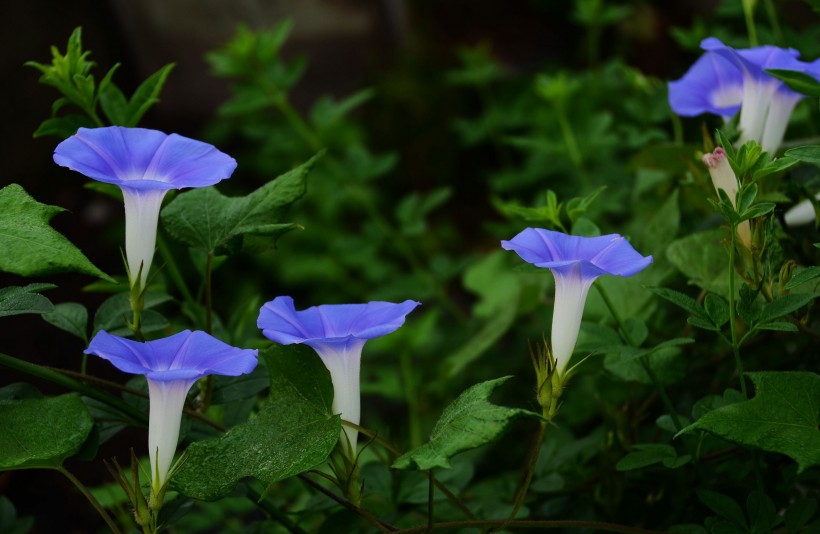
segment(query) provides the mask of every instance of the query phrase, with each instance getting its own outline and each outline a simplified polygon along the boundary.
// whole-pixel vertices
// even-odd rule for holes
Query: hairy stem
[[[731,234],[731,241],[729,253],[729,314],[731,341],[732,348],[740,381],[741,391],[745,399],[748,398],[744,376],[744,371],[739,349],[740,345],[737,338],[736,319],[735,276],[735,270],[734,266],[735,260],[735,248],[737,244],[737,238],[736,225],[732,225]]]
[[[60,466],[57,470],[70,480],[86,498],[103,519],[114,534],[120,534],[120,530],[116,524],[99,502],[79,480],[63,466]]]
[[[540,421],[538,430],[533,441],[527,458],[527,462],[521,483],[517,491],[512,511],[502,525],[498,527],[498,530],[503,530],[512,524],[524,501],[528,492],[536,467],[546,429],[549,421]]]

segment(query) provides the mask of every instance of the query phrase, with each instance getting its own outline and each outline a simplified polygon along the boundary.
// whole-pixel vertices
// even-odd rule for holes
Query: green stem
[[[343,419],[342,422],[343,425],[356,430],[384,447],[388,450],[396,457],[400,456],[404,453],[391,443],[376,434],[370,430],[359,425],[350,422]],[[442,483],[433,477],[436,488],[444,494],[451,502],[455,506],[466,516],[471,519],[476,519],[474,515],[458,497],[454,494]],[[427,477],[428,471],[421,471]]]
[[[756,0],[742,0],[742,4],[745,18],[746,26],[750,44],[750,47],[754,47],[758,46],[758,42],[754,20],[754,9]]]
[[[86,498],[103,519],[114,534],[120,534],[121,532],[110,516],[97,500],[79,480],[64,467],[61,466],[56,469],[70,480]]]
[[[652,369],[647,357],[645,356],[639,359],[643,368],[646,372],[658,393],[661,400],[672,419],[676,429],[676,431],[680,431],[683,427],[678,414],[671,400],[668,396],[665,389]],[[629,345],[637,348],[638,345],[627,328],[624,321],[618,312],[603,286],[598,281],[595,285],[611,314],[617,323],[626,340]]]
[[[527,494],[536,468],[546,429],[550,422],[541,420],[539,423],[539,427],[531,446],[528,456],[523,478],[516,495],[512,510],[507,519],[498,528],[498,530],[503,530],[509,526],[511,526],[525,499]]]
[[[104,403],[118,410],[135,424],[139,426],[147,426],[148,418],[146,414],[120,399],[82,382],[73,379],[57,371],[34,364],[0,353],[0,366],[25,373],[32,376],[43,379]]]
[[[659,534],[663,532],[603,522],[591,521],[549,520],[517,520],[508,522],[501,520],[471,520],[469,521],[450,521],[433,524],[433,530],[439,530],[473,528],[484,528],[488,527],[497,529],[505,525],[510,528],[531,529],[561,529],[571,528],[588,529],[592,531],[600,531],[617,532],[627,534]],[[398,534],[422,534],[427,531],[428,526],[424,525],[394,531]]]
[[[776,10],[772,0],[764,0],[764,5],[775,39],[777,46],[784,46],[784,37],[779,22]]]
[[[737,229],[736,225],[732,225],[731,232],[731,241],[729,253],[729,314],[731,341],[732,348],[740,381],[741,391],[745,399],[748,398],[744,376],[744,371],[739,349],[740,345],[737,338],[736,320],[735,315],[736,310],[735,287],[735,270],[734,266],[735,260],[735,248],[737,244]]]
[[[310,486],[349,510],[361,516],[370,522],[382,532],[394,532],[400,529],[379,519],[364,509],[356,506],[344,498],[336,494],[310,478],[305,473],[296,475],[304,482]]]

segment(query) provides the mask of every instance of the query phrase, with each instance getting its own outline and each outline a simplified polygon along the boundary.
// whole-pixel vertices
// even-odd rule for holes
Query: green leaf
[[[252,397],[259,393],[268,387],[269,383],[268,372],[264,366],[259,365],[252,372],[234,377],[222,376],[214,376],[211,403],[215,405],[223,404]]]
[[[785,511],[784,518],[787,529],[791,533],[797,531],[811,520],[817,509],[817,500],[809,498],[807,499],[799,500],[793,504]]]
[[[127,122],[128,112],[128,101],[120,89],[115,84],[108,84],[105,88],[101,89],[99,96],[99,102],[102,109],[111,124],[122,126]]]
[[[699,499],[708,507],[713,511],[722,517],[743,528],[747,528],[747,524],[745,515],[739,504],[729,497],[723,494],[714,491],[706,490],[700,490],[696,492]]]
[[[88,325],[88,312],[85,306],[78,303],[69,302],[55,305],[53,310],[43,315],[43,319],[54,326],[75,336],[88,343],[87,331]]]
[[[775,319],[791,313],[805,306],[814,300],[815,295],[807,293],[793,293],[781,296],[766,305],[762,310],[758,318],[758,324],[764,324],[770,322]]]
[[[665,299],[682,308],[697,317],[707,320],[711,319],[702,306],[694,299],[683,293],[670,289],[658,287],[649,287],[648,289],[657,295]]]
[[[769,213],[774,210],[776,205],[771,202],[762,202],[757,204],[742,212],[739,219],[740,222],[751,219],[757,218]]]
[[[649,364],[660,382],[666,385],[675,383],[686,375],[688,365],[685,359],[681,357],[681,351],[673,345],[692,342],[689,338],[675,338],[650,349],[638,349],[626,347],[621,351],[607,354],[604,359],[604,368],[612,374],[625,381],[636,381],[646,384],[653,384],[640,361],[640,357],[652,354]]]
[[[47,119],[40,124],[33,134],[33,137],[37,138],[47,136],[51,136],[58,137],[63,139],[75,134],[80,127],[84,127],[91,128],[95,126],[92,120],[84,115],[74,114],[70,114],[59,117],[54,117]]]
[[[705,414],[694,423],[683,429],[680,433],[703,430],[740,445],[785,454],[797,462],[799,472],[809,467],[820,464],[820,432],[818,428],[818,417],[820,413],[820,375],[809,372],[756,372],[747,374],[755,385],[756,394],[753,399],[713,410]]]
[[[790,157],[806,163],[809,163],[820,166],[820,145],[814,145],[810,146],[806,146],[793,148],[786,151],[786,155]]]
[[[797,159],[785,156],[783,156],[771,161],[763,167],[756,169],[753,173],[752,179],[756,181],[764,177],[784,171],[799,163]],[[761,195],[761,199],[772,194],[779,195],[775,192]],[[778,194],[782,197],[782,193]]]
[[[0,471],[4,470],[34,468],[59,468],[63,460],[75,454],[85,441],[93,426],[93,420],[79,394],[72,393],[56,397],[4,402],[0,402],[0,449]]]
[[[333,389],[329,373],[320,359],[312,349],[301,345],[282,346],[277,345],[260,353],[270,373],[270,395],[259,413],[247,422],[236,426],[221,437],[191,444],[186,451],[186,460],[172,480],[172,486],[186,496],[203,500],[215,500],[229,494],[241,479],[252,476],[268,485],[315,467],[326,459],[338,440],[341,432],[340,418],[332,413]]]
[[[38,292],[58,287],[52,284],[35,283],[23,287],[15,286],[7,287],[0,290],[0,317],[30,313],[42,314],[51,311],[53,307],[52,303]]]
[[[122,126],[130,127],[134,127],[138,125],[143,116],[153,105],[159,101],[159,95],[171,71],[175,65],[173,62],[164,66],[143,81],[133,94],[127,105]]]
[[[578,197],[570,199],[566,204],[566,212],[571,221],[574,222],[582,215],[586,212],[596,199],[603,193],[607,186],[601,186],[591,193],[583,197]]]
[[[244,234],[269,236],[275,238],[299,226],[292,223],[280,223],[290,205],[303,196],[306,190],[305,179],[322,152],[308,161],[244,197],[225,197],[213,187],[202,188],[178,195],[161,213],[162,224],[174,238],[186,245],[220,255],[239,252]]]
[[[728,273],[728,256],[721,242],[729,236],[722,228],[690,235],[672,242],[667,249],[667,257],[678,270],[689,278],[691,282],[708,291],[727,297],[729,292]]]
[[[742,213],[749,209],[749,208],[757,197],[758,187],[756,183],[750,183],[741,187],[737,194],[737,212]]]
[[[775,527],[783,520],[777,515],[777,511],[773,502],[765,493],[756,490],[751,492],[747,498],[746,510],[751,524],[751,532],[773,532]]]
[[[816,278],[820,277],[820,266],[811,266],[802,269],[794,274],[789,281],[784,287],[784,289],[789,290],[816,279]]]
[[[677,453],[673,446],[663,444],[636,444],[631,452],[619,460],[615,467],[619,471],[626,471],[638,469],[667,460],[673,460],[677,458]]]
[[[492,392],[512,377],[508,376],[474,385],[461,394],[454,402],[447,406],[434,427],[428,442],[404,454],[395,461],[392,467],[398,469],[415,469],[424,470],[436,467],[450,468],[450,458],[461,452],[482,446],[499,438],[515,420],[522,418],[542,419],[540,415],[523,409],[503,407],[489,403],[489,398]]]
[[[820,97],[820,83],[813,77],[805,73],[797,71],[782,69],[765,69],[765,72],[782,81],[790,88],[795,91],[809,96]]]
[[[728,303],[721,297],[711,293],[708,293],[704,301],[704,305],[706,312],[713,323],[718,328],[725,324],[729,319],[729,310]]]
[[[57,214],[65,210],[59,207],[42,204],[30,197],[22,187],[16,184],[12,184],[0,189],[0,248],[3,252],[0,256],[0,270],[24,276],[37,276],[63,272],[78,272],[111,280],[111,278],[96,267],[68,240],[49,226],[48,222]]]

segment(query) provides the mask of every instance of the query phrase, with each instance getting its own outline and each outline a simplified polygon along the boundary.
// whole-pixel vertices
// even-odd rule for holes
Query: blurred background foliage
[[[49,44],[62,46],[74,26],[82,25],[98,79],[119,61],[115,79],[127,94],[169,61],[176,63],[158,103],[140,124],[212,142],[239,161],[237,173],[219,189],[227,195],[245,195],[326,148],[309,177],[307,193],[288,213],[302,228],[278,239],[249,239],[240,254],[214,262],[216,331],[240,346],[263,343],[254,321],[260,304],[279,295],[293,295],[299,309],[316,304],[414,299],[424,304],[397,333],[368,343],[362,368],[363,423],[406,450],[424,442],[443,407],[470,384],[509,374],[516,377],[495,396],[498,403],[537,409],[527,347],[550,329],[552,278],[500,250],[499,243],[531,225],[586,235],[623,233],[641,253],[654,255],[655,265],[630,280],[602,279],[622,316],[634,319],[651,345],[676,337],[694,335],[696,344],[663,349],[652,355],[653,366],[681,415],[688,421],[739,396],[731,351],[713,333],[692,330],[683,313],[645,288],[664,285],[701,299],[705,290],[726,296],[726,255],[720,255],[723,221],[707,201],[714,191],[697,155],[709,147],[718,118],[678,119],[667,106],[666,81],[680,77],[699,54],[699,40],[712,35],[733,46],[749,46],[741,1],[566,0],[514,2],[357,1],[111,2],[6,2],[3,20],[20,20],[4,31],[4,182],[19,181],[37,200],[71,209],[54,223],[106,272],[119,274],[122,224],[118,203],[80,185],[77,177],[50,162],[55,137],[29,138],[47,116],[52,95],[22,62],[45,61]],[[527,506],[534,517],[602,520],[662,530],[681,523],[731,524],[721,532],[767,532],[771,506],[808,517],[790,532],[811,521],[819,484],[817,468],[800,473],[785,456],[765,455],[754,473],[751,453],[704,433],[679,437],[639,363],[613,353],[589,358],[567,391],[557,422],[547,433]],[[462,455],[440,479],[462,495],[481,518],[508,514],[534,423],[520,422],[501,443]],[[809,1],[758,1],[755,25],[760,42],[795,47],[807,61],[820,56],[820,25]],[[55,525],[93,525],[94,516],[79,518],[86,505],[61,505],[60,491],[41,491],[48,478],[11,473],[0,475],[0,486],[22,515],[34,515],[36,532],[52,532]],[[382,462],[364,464],[365,505],[374,512],[395,510],[422,522],[428,482],[421,475],[391,472]],[[61,347],[81,352],[81,343],[32,317],[4,321],[2,349],[45,364],[72,367]],[[756,339],[743,350],[747,370],[817,370],[817,338],[770,333]],[[291,480],[278,485],[275,499],[288,511],[302,513],[301,525],[329,532],[362,529],[358,518]],[[260,514],[246,500],[228,499],[180,519],[178,532],[247,532],[244,523]],[[578,348],[594,351],[607,342],[621,343],[602,299],[592,291]],[[815,228],[777,228],[783,256],[801,265],[816,265]],[[781,192],[777,213],[820,185],[816,166],[800,166],[768,189]],[[787,133],[787,146],[816,142],[820,118],[814,98],[799,104]],[[204,258],[164,236],[185,277],[201,299]],[[104,292],[78,293],[88,278],[64,275],[51,300],[79,300],[93,309],[109,296]],[[156,303],[174,326],[202,320],[196,311],[174,317],[170,302],[184,299],[162,269],[153,289],[170,297]],[[624,469],[619,460],[654,445],[645,468]],[[140,433],[130,430],[101,452],[110,456]],[[438,519],[459,518],[459,512],[443,501],[435,508]],[[700,489],[724,492],[740,505],[728,505]],[[254,406],[243,398],[229,409],[246,415]],[[769,494],[748,493],[756,478]],[[102,485],[108,474],[85,466]],[[700,460],[679,470],[696,449]],[[101,364],[95,373],[117,377]],[[691,525],[680,532],[706,532]]]

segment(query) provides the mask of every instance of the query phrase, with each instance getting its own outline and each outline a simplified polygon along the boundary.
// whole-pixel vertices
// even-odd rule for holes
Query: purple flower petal
[[[749,76],[758,81],[775,81],[786,90],[790,91],[780,82],[766,73],[764,69],[781,69],[801,71],[805,71],[809,65],[799,60],[799,52],[791,48],[787,49],[767,45],[748,49],[735,49],[724,44],[717,38],[709,37],[701,41],[701,49],[718,54],[736,66],[743,75]]]
[[[93,129],[80,128],[77,133],[60,143],[55,150],[54,157],[55,162],[99,181],[139,190],[148,189],[168,190],[189,187],[202,187],[212,185],[231,176],[236,167],[236,161],[209,144],[175,134],[168,135],[156,130],[113,126]]]
[[[674,112],[680,116],[691,117],[706,113],[711,113],[726,117],[732,116],[740,109],[743,93],[743,80],[741,71],[729,60],[714,52],[707,52],[698,59],[681,79],[669,83],[669,103]]]
[[[364,304],[324,305],[311,307],[301,311],[296,311],[292,297],[281,296],[265,304],[260,311],[258,326],[266,337],[281,344],[305,343],[314,348],[319,345],[346,345],[382,336],[397,330],[405,321],[405,316],[421,303],[409,300],[397,304],[377,301]]]
[[[511,240],[501,242],[502,247],[507,250],[513,250],[524,260],[538,267],[547,268],[558,274],[569,272],[576,266],[581,269],[581,275],[585,278],[596,278],[601,275],[608,274],[626,277],[636,274],[652,263],[652,256],[641,256],[622,236],[615,234],[596,237],[580,237],[538,228],[526,228]]]
[[[239,349],[231,346],[201,331],[193,332],[186,330],[169,337],[143,343],[111,335],[104,331],[98,332],[84,353],[96,355],[108,360],[116,367],[125,372],[135,374],[143,374],[156,381],[169,381],[180,380],[193,381],[206,375],[215,374],[234,376],[251,372],[257,365],[257,350]]]

